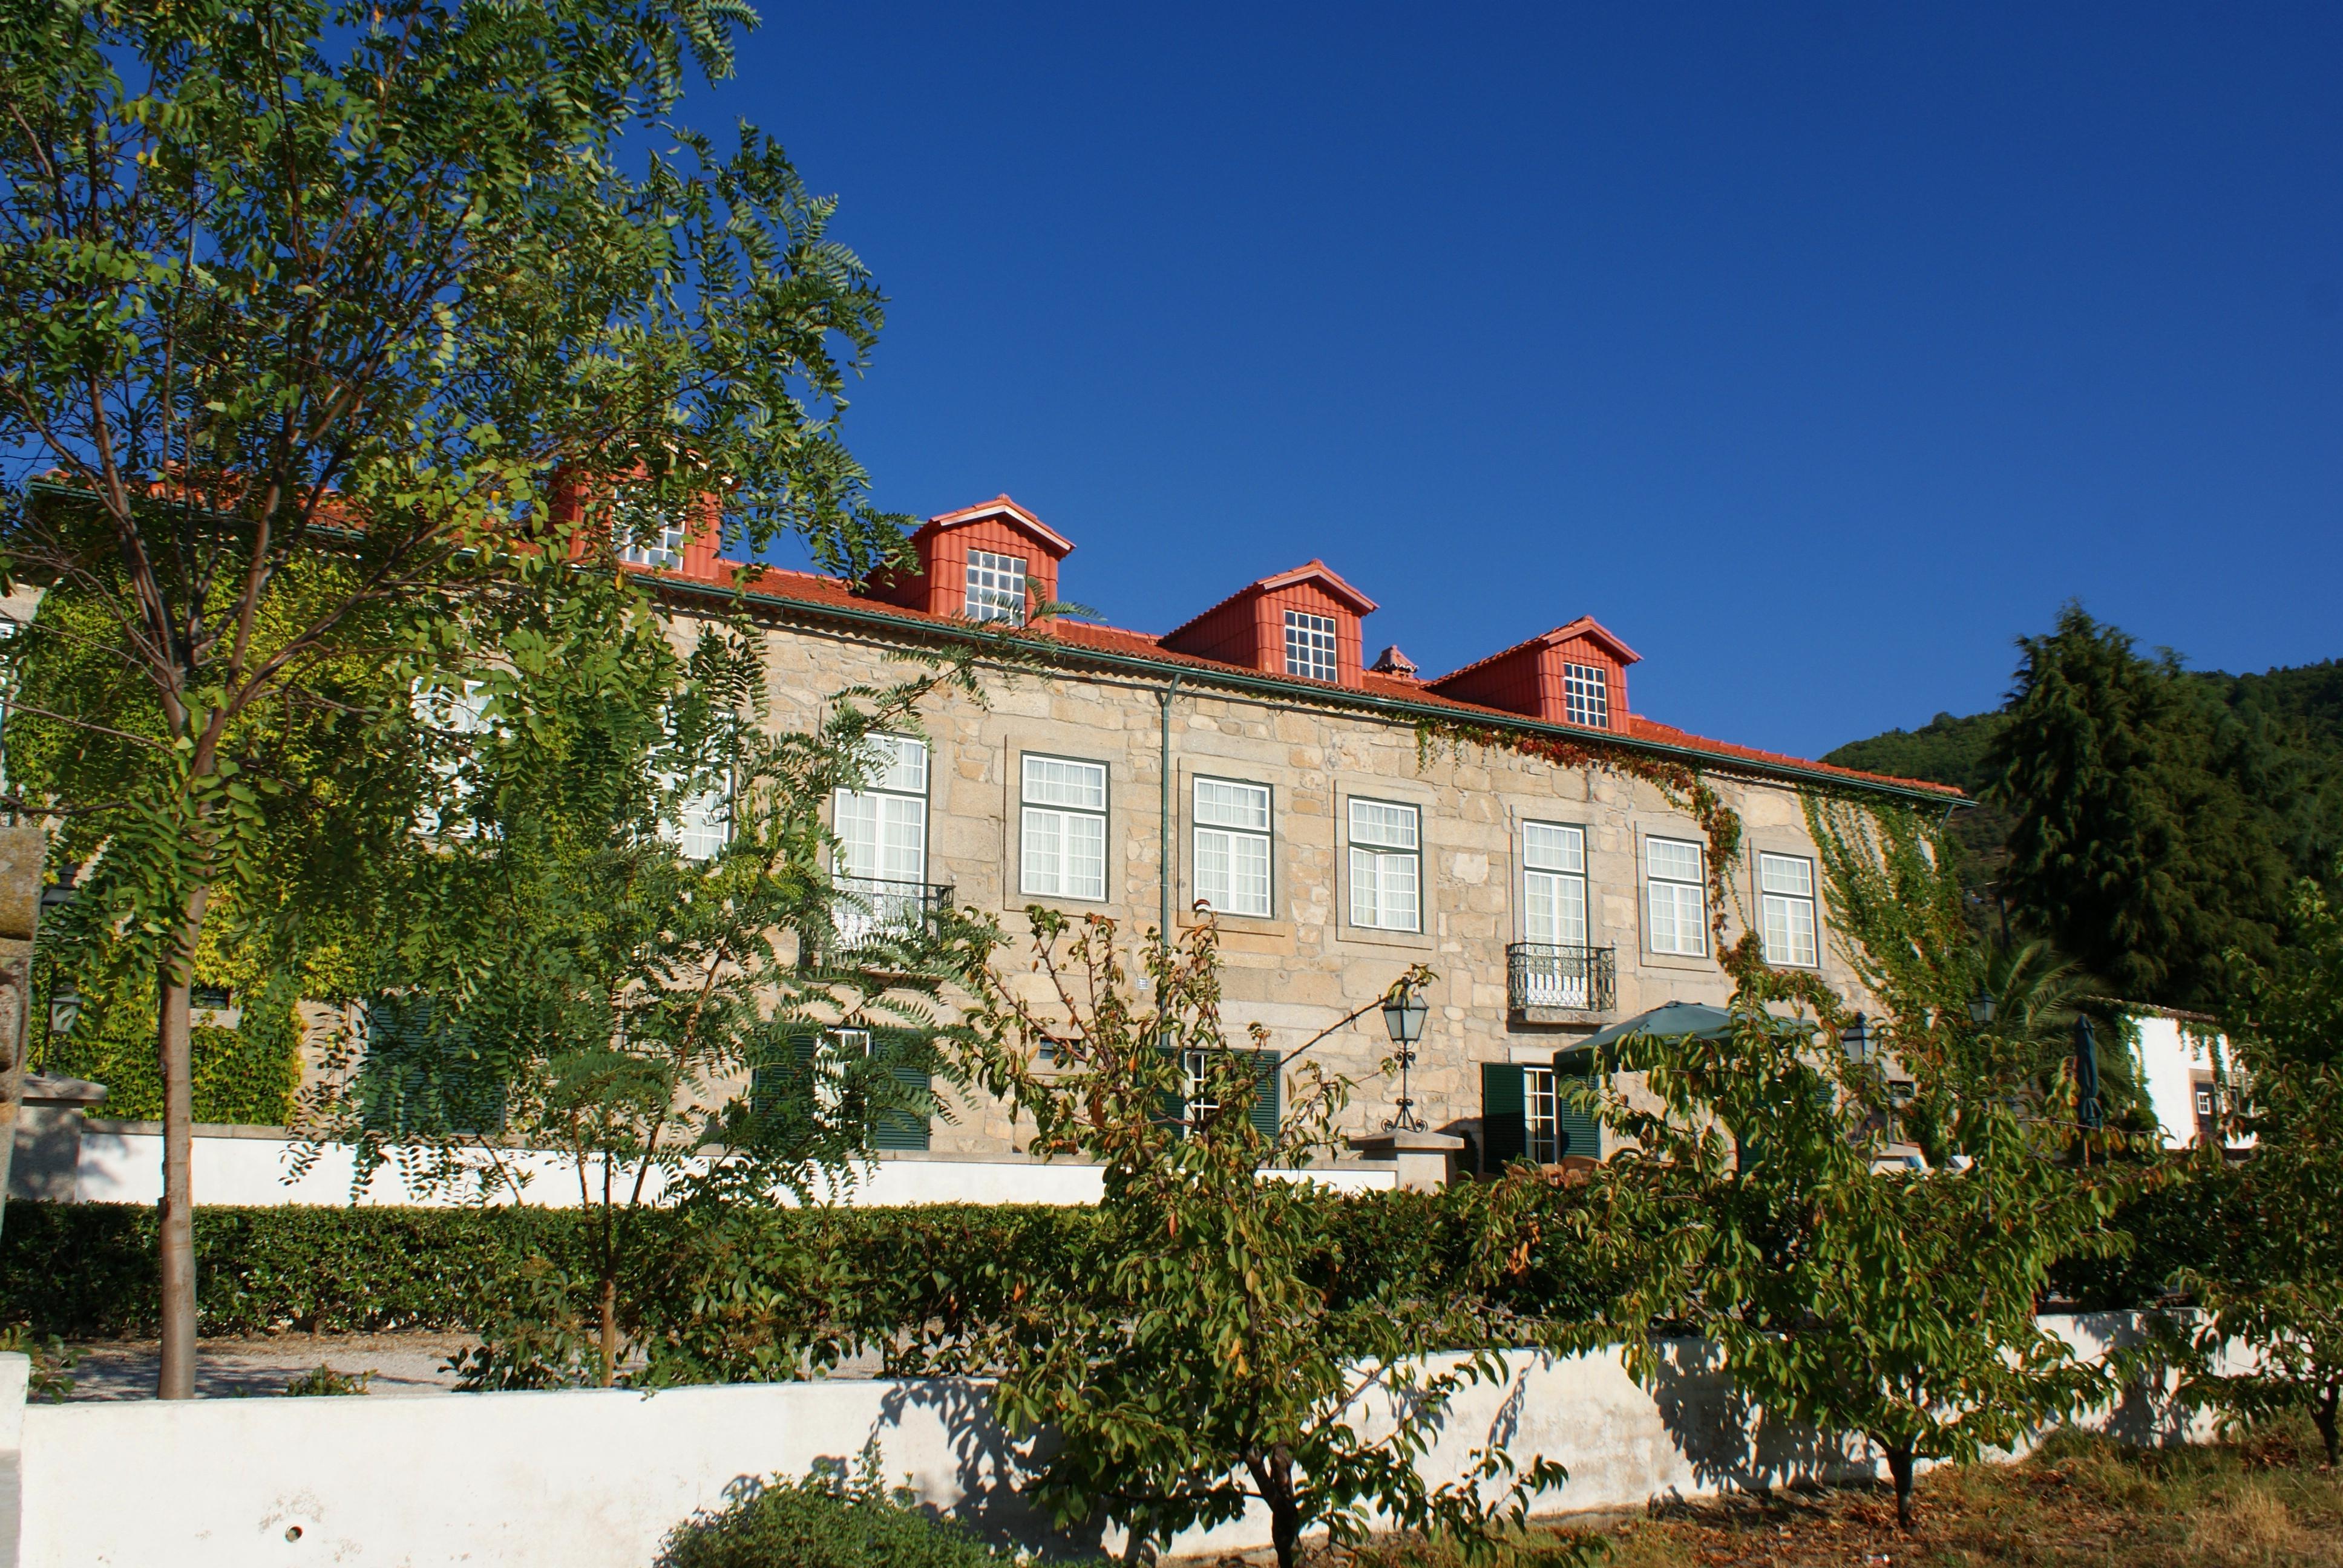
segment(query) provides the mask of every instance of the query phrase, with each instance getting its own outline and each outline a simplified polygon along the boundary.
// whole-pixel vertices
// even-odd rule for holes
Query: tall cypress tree
[[[1987,751],[1987,796],[2013,818],[2003,890],[2012,910],[2133,999],[2183,1006],[2214,998],[2223,955],[2233,949],[2261,959],[2269,955],[2294,869],[2288,851],[2299,837],[2307,779],[2296,756],[2266,726],[2240,717],[2167,652],[2151,659],[2120,629],[2100,624],[2070,602],[2051,635],[2019,639],[2024,657],[2006,710],[2010,719]]]

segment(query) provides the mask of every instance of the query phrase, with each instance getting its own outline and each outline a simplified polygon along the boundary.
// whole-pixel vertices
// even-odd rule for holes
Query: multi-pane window
[[[839,890],[849,896],[834,915],[841,937],[850,941],[916,927],[924,915],[929,759],[926,743],[917,738],[881,735],[870,738],[865,780],[860,789],[836,790],[832,820],[839,841],[833,869]]]
[[[1412,806],[1353,798],[1349,802],[1349,857],[1351,922],[1353,926],[1406,931],[1421,930],[1421,858],[1418,809]]]
[[[1532,1006],[1584,1008],[1589,1005],[1589,966],[1584,950],[1587,939],[1587,895],[1583,829],[1560,824],[1526,822],[1523,826],[1523,940],[1537,949],[1567,950],[1527,952],[1515,966],[1516,982],[1523,988],[1522,1001]]]
[[[1021,625],[1026,618],[1027,598],[1026,558],[971,548],[967,561],[965,615],[974,620],[1004,619]]]
[[[492,735],[495,729],[487,716],[488,689],[480,684],[467,682],[460,692],[415,690],[410,702],[418,723],[449,736],[465,738],[430,763],[430,771],[438,788],[438,800],[427,800],[417,809],[417,828],[426,837],[468,836],[476,828],[471,817],[476,797],[476,779],[465,763],[477,759],[470,738]],[[440,804],[443,799],[454,809],[443,813]]]
[[[1271,792],[1267,786],[1199,777],[1193,788],[1193,861],[1197,900],[1222,913],[1264,917],[1272,913],[1271,829]]]
[[[825,1030],[816,1039],[811,1065],[811,1082],[817,1123],[834,1128],[844,1121],[847,1081],[852,1062],[868,1059],[871,1051],[871,1034],[868,1030]]]
[[[1186,1126],[1191,1131],[1207,1124],[1222,1107],[1219,1101],[1207,1097],[1212,1051],[1192,1048],[1182,1051],[1182,1101]]]
[[[1561,1158],[1557,1097],[1554,1070],[1549,1067],[1525,1067],[1523,1070],[1523,1113],[1526,1156],[1534,1164],[1556,1164]]]
[[[643,499],[632,490],[620,490],[613,509],[613,541],[620,560],[629,565],[661,569],[673,569],[680,566],[688,529],[685,518],[676,509]]]
[[[1565,718],[1572,723],[1608,729],[1607,672],[1601,667],[1565,661],[1564,668]]]
[[[1650,951],[1698,956],[1707,951],[1706,892],[1702,846],[1695,842],[1653,838],[1645,839],[1647,900],[1646,944]]]
[[[725,778],[711,788],[677,800],[672,819],[661,819],[658,836],[677,846],[679,853],[689,859],[709,859],[719,854],[730,838],[730,780]],[[661,781],[671,789],[678,780],[666,779]]]
[[[1527,822],[1523,825],[1523,910],[1524,940],[1544,944],[1583,945],[1587,940],[1587,900],[1583,829],[1557,824]]]
[[[1814,968],[1818,962],[1817,930],[1813,861],[1802,857],[1761,853],[1758,857],[1761,935],[1767,963]]]
[[[1021,884],[1023,894],[1096,900],[1106,897],[1107,769],[1099,763],[1028,754],[1022,759]]]
[[[1288,609],[1283,616],[1285,669],[1288,674],[1332,682],[1338,678],[1335,620],[1332,618]]]

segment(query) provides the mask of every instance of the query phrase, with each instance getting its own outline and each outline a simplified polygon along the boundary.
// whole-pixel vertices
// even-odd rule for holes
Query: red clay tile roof
[[[1349,604],[1357,615],[1370,614],[1379,606],[1332,570],[1321,559],[1313,558],[1303,565],[1247,584],[1189,619],[1163,636],[1166,642],[1233,602],[1255,593],[1268,591],[1302,580],[1314,578],[1326,584],[1334,596]]]
[[[1583,616],[1570,622],[1483,658],[1445,675],[1430,678],[1427,684],[1436,687],[1528,648],[1584,635],[1604,643],[1620,659],[1623,665],[1640,662],[1640,656],[1590,616]]]
[[[1022,635],[1068,648],[1136,658],[1159,666],[1267,680],[1335,701],[1361,697],[1405,703],[1415,709],[1453,712],[1459,719],[1479,719],[1497,728],[1528,728],[1521,715],[1443,696],[1418,680],[1366,669],[1358,690],[1302,677],[1268,673],[1165,648],[1161,637],[1109,626],[1060,619],[1029,627]],[[1591,739],[1624,737],[1769,769],[1785,769],[1925,793],[1956,805],[1967,798],[1953,786],[1855,770],[1705,738],[1630,713],[1624,731],[1584,727]],[[742,591],[819,608],[827,607],[901,623],[909,632],[921,628],[966,633],[972,623],[863,598],[837,578],[769,567],[755,567],[745,574]],[[663,581],[729,589],[737,563],[719,560],[714,580],[690,578],[679,571],[644,572]],[[1582,728],[1547,722],[1541,729]]]
[[[1014,501],[1004,492],[991,501],[931,517],[913,534],[913,538],[990,517],[1006,515],[1011,522],[1051,548],[1060,559],[1075,548],[1072,543],[1042,523],[1036,516]]]

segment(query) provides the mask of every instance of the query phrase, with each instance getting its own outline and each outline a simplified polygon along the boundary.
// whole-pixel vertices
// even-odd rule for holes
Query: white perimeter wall
[[[358,1397],[36,1405],[23,1411],[21,1563],[27,1568],[248,1568],[328,1563],[543,1568],[650,1568],[665,1533],[696,1511],[720,1507],[729,1489],[769,1475],[802,1476],[818,1458],[850,1459],[875,1440],[888,1472],[936,1510],[993,1539],[1091,1553],[1121,1543],[1098,1530],[1052,1536],[1017,1501],[1017,1450],[994,1420],[984,1383],[835,1381],[677,1390],[495,1393],[405,1401]],[[1671,1341],[1666,1375],[1649,1392],[1626,1376],[1614,1352],[1556,1361],[1525,1352],[1507,1357],[1507,1381],[1466,1391],[1423,1467],[1433,1482],[1459,1476],[1471,1451],[1500,1439],[1521,1463],[1544,1455],[1569,1466],[1571,1481],[1537,1499],[1538,1512],[1640,1506],[1648,1501],[1872,1469],[1868,1456],[1824,1445],[1809,1432],[1756,1420],[1732,1401],[1704,1346]],[[2141,1392],[2094,1422],[2136,1442],[2171,1442],[2189,1434],[2186,1423],[2162,1402]],[[1246,1551],[1269,1544],[1263,1515],[1179,1541],[1181,1553]],[[2135,1331],[2129,1315],[2048,1321],[2088,1354]],[[1384,1425],[1387,1414],[1371,1406],[1364,1426]]]
[[[857,1184],[829,1194],[831,1201],[868,1206],[941,1202],[1083,1204],[1100,1201],[1102,1177],[1096,1167],[1037,1162],[880,1158]],[[194,1140],[192,1186],[198,1205],[349,1204],[354,1159],[347,1146],[328,1146],[298,1181],[288,1181],[299,1145],[288,1140],[244,1136],[202,1136]],[[161,1197],[160,1133],[86,1131],[83,1134],[76,1181],[79,1201],[155,1204]],[[580,1200],[576,1168],[555,1154],[516,1151],[510,1157],[529,1176],[524,1187],[529,1203],[575,1208]],[[369,1205],[453,1206],[462,1200],[444,1191],[410,1188],[395,1163],[379,1170],[357,1201]],[[1307,1172],[1304,1178],[1344,1191],[1389,1190],[1396,1185],[1395,1169],[1342,1167]]]

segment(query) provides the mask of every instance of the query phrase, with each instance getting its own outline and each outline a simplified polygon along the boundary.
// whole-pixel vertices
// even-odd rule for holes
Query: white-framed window
[[[1202,1049],[1192,1049],[1182,1051],[1182,1098],[1185,1129],[1190,1132],[1206,1124],[1222,1106],[1217,1100],[1206,1098],[1207,1075],[1212,1052]]]
[[[1587,941],[1587,900],[1584,830],[1578,827],[1532,821],[1522,824],[1522,859],[1523,869],[1523,940],[1562,946],[1582,946]]]
[[[1529,1006],[1584,1008],[1589,1005],[1590,966],[1584,953],[1588,932],[1584,829],[1569,825],[1528,821],[1522,827],[1522,940],[1535,947],[1566,950],[1524,953],[1513,967],[1523,1001]]]
[[[1283,615],[1285,669],[1288,674],[1332,682],[1338,678],[1336,624],[1332,618],[1287,609]]]
[[[1027,618],[1027,565],[1025,558],[971,548],[967,559],[965,614],[969,618],[980,621],[1001,619],[1022,625]]]
[[[1565,717],[1569,722],[1608,729],[1608,704],[1607,672],[1601,667],[1565,661],[1564,670]]]
[[[918,928],[925,914],[929,757],[926,742],[915,737],[879,735],[869,738],[868,771],[861,788],[837,789],[833,801],[833,825],[839,842],[833,863],[834,884],[850,898],[835,910],[833,921],[842,939],[850,942],[891,931]]]
[[[712,788],[687,797],[676,804],[674,819],[659,823],[659,837],[675,845],[684,858],[702,860],[715,858],[729,840],[731,827],[731,788],[729,777]]]
[[[613,543],[620,560],[631,566],[670,570],[680,567],[688,532],[688,519],[676,509],[641,498],[636,490],[621,487],[613,506]]]
[[[1761,938],[1767,963],[1811,968],[1818,965],[1817,928],[1813,862],[1806,858],[1760,852],[1758,859]]]
[[[1021,888],[1024,894],[1101,901],[1106,896],[1107,768],[1101,763],[1029,753],[1023,757],[1021,772]]]
[[[461,737],[491,736],[495,728],[487,717],[488,688],[478,682],[467,682],[460,692],[417,689],[411,696],[412,709],[420,724]],[[461,809],[449,817],[435,802],[424,802],[417,815],[417,829],[427,838],[443,836],[468,837],[474,829],[469,812],[473,802],[473,782],[465,777],[460,756],[433,760],[429,769],[444,795]]]
[[[1353,797],[1348,807],[1351,924],[1357,927],[1407,931],[1421,930],[1421,851],[1417,807]]]
[[[1559,1115],[1554,1073],[1551,1067],[1523,1067],[1523,1109],[1526,1158],[1533,1163],[1547,1166],[1560,1161]]]
[[[1645,869],[1647,891],[1646,945],[1652,952],[1701,956],[1707,951],[1707,919],[1703,846],[1695,842],[1648,837],[1645,841]]]
[[[1217,912],[1264,918],[1272,914],[1272,792],[1267,786],[1199,776],[1193,785],[1193,865],[1196,899]]]
[[[871,1034],[867,1029],[824,1030],[817,1038],[813,1056],[811,1078],[817,1123],[834,1127],[841,1119],[845,1105],[845,1090],[850,1062],[868,1059],[871,1050]]]

